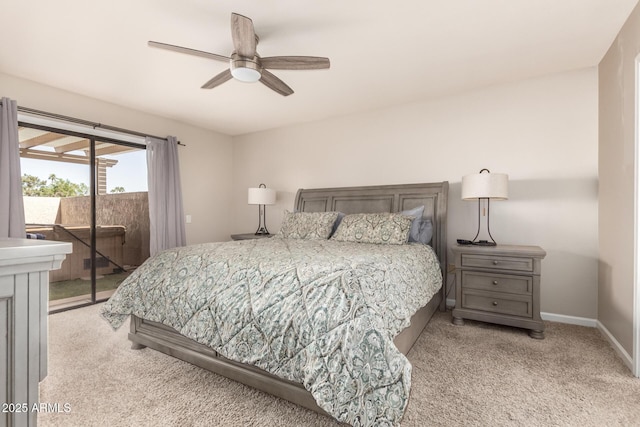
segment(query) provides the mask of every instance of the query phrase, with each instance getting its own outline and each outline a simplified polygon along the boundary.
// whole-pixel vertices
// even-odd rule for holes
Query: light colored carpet
[[[448,313],[437,313],[409,354],[413,367],[411,400],[401,426],[492,426],[511,425],[534,426],[640,426],[640,380],[632,376],[596,329],[547,322],[546,340],[533,340],[522,330],[471,322],[462,327],[451,325]],[[71,413],[40,413],[39,426],[338,426],[333,420],[149,349],[131,350],[127,339],[128,325],[115,332],[98,315],[99,305],[50,315],[49,375],[40,385],[41,402],[71,404]]]

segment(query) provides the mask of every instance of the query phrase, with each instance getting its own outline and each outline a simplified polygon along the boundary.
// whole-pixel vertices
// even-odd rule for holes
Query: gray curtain
[[[25,222],[24,205],[22,191],[20,159],[18,133],[17,102],[4,97],[0,106],[0,238],[7,237],[25,238]]]
[[[177,138],[170,136],[166,141],[150,137],[146,137],[146,147],[148,172],[150,231],[150,254],[152,255],[163,250],[186,245],[186,238],[178,156]]]

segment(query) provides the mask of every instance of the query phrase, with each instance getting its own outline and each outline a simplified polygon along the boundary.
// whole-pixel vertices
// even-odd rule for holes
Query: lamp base
[[[486,229],[491,241],[485,240],[476,240],[480,234],[481,224],[481,205],[480,207],[481,198],[478,198],[478,229],[476,234],[472,241],[465,241],[469,243],[463,243],[466,244],[481,246],[487,246],[491,247],[497,245],[491,234],[490,227],[490,204],[490,198],[486,198],[487,203],[486,216]]]
[[[269,235],[270,234],[266,226],[266,209],[265,205],[259,205],[259,224],[255,234],[257,236]]]

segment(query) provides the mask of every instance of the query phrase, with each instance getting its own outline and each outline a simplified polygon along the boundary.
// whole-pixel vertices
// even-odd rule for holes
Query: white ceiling
[[[69,0],[0,0],[0,72],[17,76],[120,105],[234,135],[422,100],[493,84],[597,65],[611,44],[638,0],[406,0],[398,2],[383,0],[260,0],[115,0],[105,1]],[[284,98],[260,83],[250,84],[232,80],[208,91],[199,87],[227,67],[225,63],[147,47],[148,39],[226,55],[233,51],[229,24],[232,11],[251,17],[260,40],[257,50],[261,56],[298,55],[325,56],[331,58],[330,70],[296,71],[272,71],[296,91],[293,95]]]

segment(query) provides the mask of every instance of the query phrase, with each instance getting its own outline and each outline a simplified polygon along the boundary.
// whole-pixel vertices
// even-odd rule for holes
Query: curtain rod
[[[147,137],[147,136],[166,141],[167,137],[161,137],[117,127],[106,125],[77,118],[43,111],[19,106],[17,108],[19,112],[38,115],[44,117],[62,120],[73,123],[89,126],[95,129],[97,128],[143,137]],[[179,141],[176,143],[182,146],[187,146]],[[0,105],[2,105],[2,100],[0,100]]]

